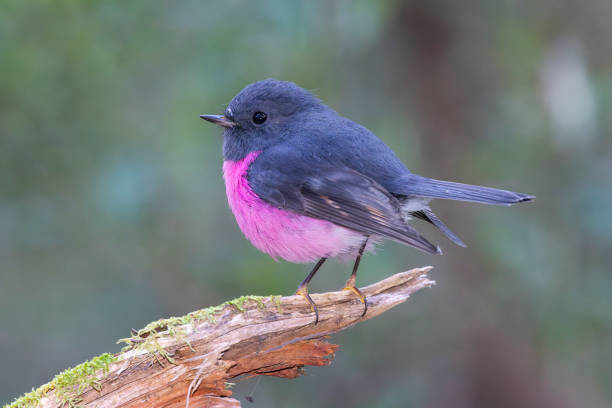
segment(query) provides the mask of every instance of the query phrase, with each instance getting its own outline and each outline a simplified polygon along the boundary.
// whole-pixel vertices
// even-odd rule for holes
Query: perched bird
[[[492,188],[431,179],[411,173],[389,147],[365,127],[341,116],[308,91],[291,82],[267,79],[247,86],[232,99],[223,115],[201,115],[200,118],[224,127],[223,156],[223,172],[229,205],[242,232],[255,247],[273,257],[296,263],[318,262],[295,291],[309,302],[318,323],[318,309],[308,293],[308,284],[325,260],[331,257],[356,257],[354,267],[344,289],[353,292],[364,305],[364,316],[367,311],[367,301],[354,283],[362,254],[383,239],[391,239],[432,254],[441,254],[440,248],[430,242],[409,225],[410,219],[417,218],[433,224],[452,241],[461,246],[466,246],[432,211],[427,204],[433,199],[461,200],[488,204],[507,205],[532,200],[534,196]]]

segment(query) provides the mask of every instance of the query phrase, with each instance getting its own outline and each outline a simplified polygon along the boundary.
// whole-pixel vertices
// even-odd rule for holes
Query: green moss
[[[265,297],[257,296],[252,295],[242,296],[233,300],[224,303],[233,306],[237,308],[239,312],[245,312],[244,306],[247,302],[252,301],[257,304],[258,309],[262,310],[265,308],[264,301],[269,298]]]
[[[276,307],[278,312],[280,312],[282,311],[281,302],[281,298],[283,298],[279,295],[274,295],[276,296],[270,296],[271,301],[275,304]]]
[[[101,387],[98,376],[98,374],[101,370],[103,375],[108,372],[110,363],[117,361],[117,357],[111,354],[105,353],[88,361],[74,367],[75,368],[68,369],[57,375],[48,383],[31,392],[24,395],[10,404],[4,405],[4,408],[28,408],[38,406],[41,400],[49,391],[54,390],[56,398],[60,401],[62,406],[76,407],[79,402],[77,396],[90,387],[99,391]]]

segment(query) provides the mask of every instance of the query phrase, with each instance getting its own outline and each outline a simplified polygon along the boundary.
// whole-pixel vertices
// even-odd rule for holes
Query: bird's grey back
[[[285,143],[302,153],[304,159],[316,162],[320,161],[336,165],[340,164],[353,169],[375,180],[389,191],[393,192],[398,182],[411,174],[407,168],[389,147],[368,129],[350,120],[339,115],[331,109],[327,108],[324,112],[305,112],[293,122],[294,126],[288,130],[289,134]]]

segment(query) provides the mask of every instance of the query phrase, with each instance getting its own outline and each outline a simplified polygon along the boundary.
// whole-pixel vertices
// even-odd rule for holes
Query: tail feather
[[[535,196],[504,190],[481,186],[446,181],[431,179],[422,176],[412,175],[408,182],[402,186],[403,188],[402,194],[421,197],[445,199],[465,201],[499,205],[510,205],[522,202],[534,200]]]
[[[452,241],[456,244],[462,247],[467,247],[467,245],[444,224],[428,207],[423,209],[412,213],[412,215],[430,223],[439,229],[443,233]]]

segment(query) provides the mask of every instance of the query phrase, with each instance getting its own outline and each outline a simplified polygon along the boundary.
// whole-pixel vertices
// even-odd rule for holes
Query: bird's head
[[[224,159],[235,161],[242,159],[250,152],[262,150],[291,136],[295,133],[294,126],[308,115],[328,109],[323,103],[309,92],[294,83],[270,79],[266,79],[247,86],[236,95],[229,104],[223,115],[200,115],[202,119],[224,127]]]

